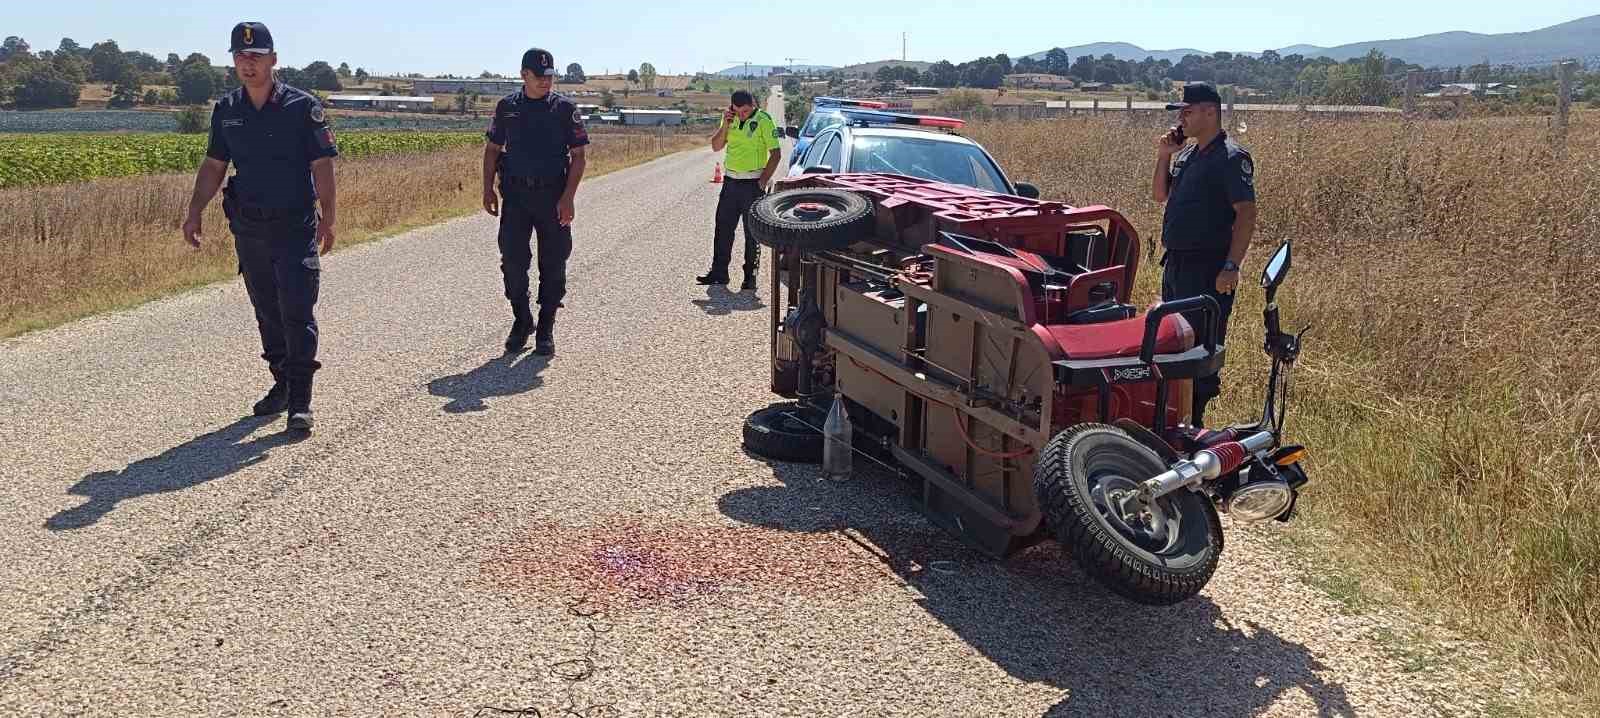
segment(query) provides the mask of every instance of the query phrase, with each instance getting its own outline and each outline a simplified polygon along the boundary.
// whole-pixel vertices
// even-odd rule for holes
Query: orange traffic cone
[[[723,180],[723,175],[720,162],[717,162],[715,166],[713,178],[711,179],[710,183],[715,184],[720,184]]]

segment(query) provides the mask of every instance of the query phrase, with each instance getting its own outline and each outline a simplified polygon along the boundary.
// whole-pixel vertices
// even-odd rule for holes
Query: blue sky
[[[1015,56],[1062,46],[1101,41],[1126,41],[1147,49],[1260,50],[1304,43],[1324,46],[1458,30],[1486,33],[1529,31],[1600,12],[1600,0],[1524,0],[1500,3],[1376,0],[1300,3],[1256,1],[1124,0],[985,3],[914,0],[822,2],[749,0],[735,3],[671,3],[626,0],[609,3],[519,2],[514,10],[493,2],[419,3],[359,1],[302,2],[295,0],[242,4],[187,0],[52,3],[11,0],[0,21],[0,37],[19,34],[36,49],[53,49],[64,35],[84,45],[110,38],[122,47],[156,54],[202,52],[223,65],[229,28],[240,19],[265,21],[277,40],[281,64],[301,66],[318,58],[376,71],[473,74],[485,69],[513,75],[523,50],[532,45],[549,49],[562,67],[576,60],[591,74],[652,62],[660,72],[716,71],[747,60],[754,64],[784,64],[792,56],[797,64],[841,65],[900,57],[902,32],[907,32],[910,59],[962,61],[1003,51]]]

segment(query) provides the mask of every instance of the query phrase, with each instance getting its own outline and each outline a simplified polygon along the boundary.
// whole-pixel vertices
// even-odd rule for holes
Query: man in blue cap
[[[1181,101],[1167,105],[1167,110],[1179,110],[1179,127],[1158,138],[1153,187],[1154,200],[1166,204],[1161,239],[1164,247],[1162,289],[1162,301],[1208,294],[1219,304],[1217,345],[1223,345],[1243,262],[1255,229],[1256,213],[1252,160],[1249,152],[1228,136],[1221,124],[1221,99],[1214,87],[1205,82],[1185,85]],[[1221,378],[1216,374],[1196,378],[1191,423],[1200,427],[1207,402],[1220,394]],[[1198,329],[1201,325],[1199,312],[1186,317]],[[1187,146],[1185,138],[1194,138],[1197,143]]]
[[[322,367],[317,358],[318,326],[314,313],[320,285],[320,256],[333,249],[336,205],[333,158],[339,154],[320,102],[314,95],[277,81],[273,74],[276,58],[273,37],[260,22],[241,22],[232,29],[230,47],[240,86],[214,103],[208,145],[182,227],[187,243],[200,247],[203,210],[222,185],[230,161],[237,170],[223,191],[223,210],[228,220],[246,289],[253,306],[266,361],[275,383],[253,407],[254,415],[264,416],[286,411],[289,430],[310,431],[313,422],[311,406],[313,374]]]
[[[553,323],[566,292],[566,264],[572,250],[571,223],[575,217],[574,198],[585,168],[585,147],[589,142],[580,111],[572,100],[552,91],[557,69],[551,53],[536,47],[523,54],[521,69],[524,88],[499,100],[488,129],[482,168],[484,209],[500,219],[498,238],[505,295],[512,305],[513,324],[504,346],[509,353],[524,350],[529,334],[536,332],[536,354],[547,355],[554,352]],[[530,239],[537,232],[539,314],[536,324],[529,307]],[[495,179],[498,174],[500,195],[496,195]]]

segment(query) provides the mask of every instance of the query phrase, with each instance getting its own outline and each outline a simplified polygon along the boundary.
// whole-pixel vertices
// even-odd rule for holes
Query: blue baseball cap
[[[551,53],[541,48],[532,48],[525,52],[522,59],[522,68],[530,70],[537,76],[555,76],[559,74],[557,70]]]
[[[230,43],[230,53],[246,52],[256,54],[271,54],[274,50],[273,40],[269,30],[265,25],[259,22],[248,21],[237,24],[232,31]]]

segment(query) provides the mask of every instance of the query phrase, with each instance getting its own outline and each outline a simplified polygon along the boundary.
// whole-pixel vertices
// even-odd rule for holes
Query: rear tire
[[[746,230],[755,241],[765,246],[806,252],[841,249],[869,237],[875,220],[872,203],[863,196],[846,190],[827,188],[802,188],[777,192],[763,197],[752,204],[746,218]]]
[[[821,412],[792,401],[773,405],[753,413],[745,420],[743,430],[743,445],[749,452],[768,459],[787,462],[820,464],[823,456],[823,437],[819,430],[807,426],[821,427],[827,417]]]
[[[1119,596],[1144,605],[1171,605],[1192,597],[1205,586],[1218,564],[1223,546],[1221,522],[1209,498],[1183,488],[1156,501],[1166,520],[1127,519],[1119,517],[1108,500],[1169,468],[1157,454],[1116,427],[1090,423],[1066,429],[1049,441],[1036,464],[1034,488],[1047,518],[1061,543],[1068,547],[1083,570]]]

